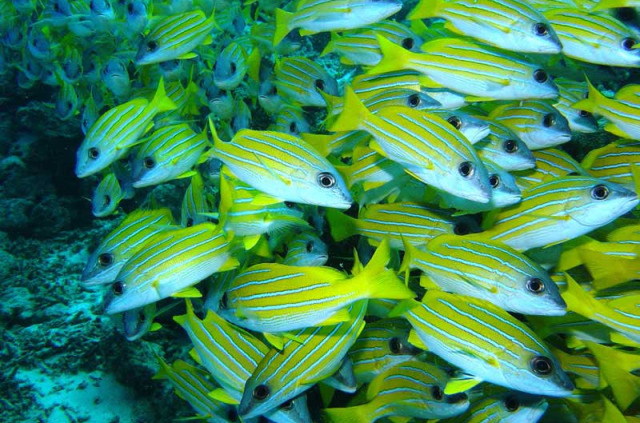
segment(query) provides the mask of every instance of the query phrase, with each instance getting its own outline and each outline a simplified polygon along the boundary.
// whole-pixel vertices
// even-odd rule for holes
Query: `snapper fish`
[[[535,167],[535,159],[531,151],[523,141],[507,127],[488,118],[487,121],[490,131],[488,136],[474,145],[480,158],[484,161],[490,161],[498,165],[507,171],[514,171],[530,169]]]
[[[321,32],[334,31],[341,31],[359,28],[378,22],[400,11],[403,3],[399,0],[305,0],[298,3],[295,13],[287,12],[281,9],[276,9],[275,15],[276,25],[272,44],[276,47],[286,35],[294,29],[299,28],[300,35],[309,35]]]
[[[463,370],[467,375],[449,382],[444,390],[445,394],[466,390],[483,381],[532,394],[559,397],[567,397],[574,389],[574,385],[546,345],[542,343],[531,329],[510,314],[486,301],[436,290],[428,290],[420,303],[414,300],[403,301],[390,313],[390,317],[403,316],[410,322],[413,328],[409,339],[414,344],[428,350]]]
[[[538,422],[549,408],[549,404],[547,400],[539,396],[529,395],[515,391],[507,391],[500,393],[491,395],[473,402],[466,412],[455,418],[443,420],[443,423],[532,423]]]
[[[237,133],[230,142],[223,142],[217,135],[214,127],[210,120],[210,127],[215,142],[210,154],[222,161],[238,179],[273,197],[268,202],[288,201],[314,205],[346,209],[351,206],[352,200],[349,192],[340,174],[327,159],[323,157],[310,145],[301,139],[285,133],[268,131],[242,130]]]
[[[481,41],[503,49],[519,52],[552,54],[559,53],[562,49],[562,45],[552,25],[535,7],[526,1],[515,0],[421,0],[409,14],[407,19],[443,18],[447,20],[446,28],[460,35],[473,37]]]
[[[101,115],[88,131],[77,152],[77,156],[75,172],[80,179],[99,172],[127,154],[129,148],[137,142],[139,137],[149,130],[153,123],[153,118],[159,113],[175,109],[176,105],[166,96],[163,79],[161,79],[153,99],[149,101],[145,98],[136,98],[113,108]]]
[[[108,173],[101,181],[94,191],[92,198],[92,212],[94,216],[99,217],[107,216],[115,212],[119,203],[123,199],[128,199],[133,198],[134,192],[127,180],[122,185],[114,173]]]
[[[432,114],[404,107],[385,108],[374,115],[362,103],[352,89],[348,88],[346,92],[344,111],[330,127],[331,131],[365,130],[376,139],[368,144],[380,154],[402,165],[408,173],[417,179],[436,188],[464,198],[483,203],[489,202],[491,195],[486,170],[469,141],[446,121]]]
[[[294,236],[287,244],[287,251],[282,263],[289,266],[302,266],[306,267],[313,266],[324,266],[329,258],[328,253],[328,247],[316,233],[309,231],[305,231]]]
[[[326,101],[320,93],[321,91],[331,95],[337,95],[337,83],[335,79],[329,75],[323,67],[307,58],[300,56],[294,57],[287,57],[276,61],[274,73],[275,77],[274,82],[279,95],[290,102],[303,106],[326,107]]]

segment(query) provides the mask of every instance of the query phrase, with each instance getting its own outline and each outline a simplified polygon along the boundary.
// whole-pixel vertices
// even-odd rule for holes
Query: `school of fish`
[[[640,84],[633,83],[640,65],[639,0],[247,0],[8,0],[0,2],[0,74],[14,71],[20,88],[48,85],[54,94],[50,103],[59,120],[76,120],[85,135],[77,150],[75,176],[96,181],[90,209],[96,217],[126,215],[92,253],[81,277],[83,285],[104,296],[104,313],[119,317],[126,340],[134,341],[169,324],[183,328],[192,344],[191,352],[172,364],[159,357],[157,379],[166,379],[193,408],[196,418],[210,422],[362,423],[378,421],[640,423],[640,223],[637,210],[640,190]],[[155,186],[170,183],[185,190],[181,206],[152,201],[128,213]],[[562,148],[576,143],[587,155],[579,162]],[[599,139],[596,149],[584,140]],[[175,217],[168,206],[181,209]]]

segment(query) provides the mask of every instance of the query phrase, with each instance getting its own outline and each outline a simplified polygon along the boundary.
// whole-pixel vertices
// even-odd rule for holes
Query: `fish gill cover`
[[[8,280],[0,302],[3,329],[3,421],[172,421],[183,417],[210,422],[347,422],[399,421],[640,422],[640,229],[637,212],[640,169],[640,42],[636,0],[339,0],[259,1],[199,0],[5,0],[0,3],[0,60],[2,131],[2,276]]]

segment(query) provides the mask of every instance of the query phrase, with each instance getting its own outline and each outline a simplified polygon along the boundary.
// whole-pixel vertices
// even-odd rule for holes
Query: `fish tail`
[[[567,309],[588,318],[590,318],[601,308],[599,303],[593,298],[566,272],[565,275],[567,282],[567,289],[561,294],[567,305]]]
[[[276,28],[274,33],[273,44],[274,47],[278,45],[286,36],[290,31],[290,22],[294,14],[283,10],[283,9],[278,8],[275,13],[276,23]]]
[[[598,290],[605,289],[637,278],[638,266],[638,257],[630,258],[622,258],[611,257],[600,251],[588,248],[579,249],[579,255],[582,261],[593,278],[593,286]]]
[[[343,132],[361,129],[366,118],[371,113],[364,105],[357,96],[351,87],[347,87],[345,94],[345,99],[343,109],[337,119],[330,126],[329,131],[334,132]]]
[[[357,406],[344,408],[331,408],[323,410],[323,413],[329,422],[338,423],[367,423],[373,421],[370,415],[370,410],[369,403]]]
[[[379,46],[383,57],[381,61],[367,72],[369,74],[377,74],[405,69],[403,68],[407,63],[409,56],[408,57],[409,52],[400,46],[394,43],[383,36],[377,35]]]
[[[609,101],[609,99],[601,93],[598,90],[590,81],[589,79],[585,77],[588,85],[588,97],[572,105],[571,107],[576,109],[583,110],[587,111],[591,113],[595,113],[598,107],[598,104]]]
[[[334,32],[330,32],[330,41],[323,50],[320,54],[320,57],[324,56],[332,52],[334,47],[335,42],[339,40],[340,38],[338,34]]]
[[[420,304],[419,302],[413,299],[408,299],[402,301],[389,312],[387,316],[389,318],[402,316],[406,314],[406,312],[412,309]]]
[[[628,408],[640,394],[640,377],[633,375],[632,371],[640,368],[640,356],[624,352],[592,342],[586,341],[585,344],[595,357],[599,364],[601,377],[601,384],[600,388],[605,388],[607,383],[611,386],[614,397],[621,410]]]
[[[385,238],[379,245],[370,261],[365,267],[351,282],[355,284],[359,282],[363,285],[363,292],[367,292],[367,298],[376,299],[406,299],[413,298],[415,294],[399,280],[394,271],[386,268],[390,258],[390,248],[388,239]]]
[[[332,237],[337,243],[356,234],[356,219],[334,209],[328,209],[326,214],[329,224]]]
[[[421,0],[417,5],[406,17],[410,20],[415,20],[429,18],[437,17],[439,13],[439,9],[440,3],[438,0]]]
[[[166,94],[163,78],[161,78],[157,89],[153,99],[151,102],[151,106],[156,109],[157,109],[158,113],[173,110],[177,108],[175,104]]]

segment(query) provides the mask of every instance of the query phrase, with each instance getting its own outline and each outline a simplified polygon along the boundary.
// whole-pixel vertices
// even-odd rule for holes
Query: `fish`
[[[483,46],[463,39],[455,38],[442,38],[429,41],[420,47],[423,53],[413,53],[379,36],[380,47],[383,54],[383,60],[377,65],[369,69],[368,73],[380,73],[401,70],[414,70],[426,76],[433,84],[466,94],[470,100],[516,100],[538,98],[555,98],[558,94],[557,88],[545,70],[513,53],[487,46]]]
[[[551,148],[533,151],[533,157],[535,161],[535,168],[522,172],[516,173],[516,182],[522,191],[537,185],[559,178],[570,175],[581,175],[588,176],[587,171],[576,161],[570,156],[562,150]]]
[[[173,110],[176,106],[166,95],[162,78],[151,102],[144,98],[136,98],[110,109],[99,117],[89,130],[77,151],[77,155],[75,172],[77,177],[82,178],[92,175],[106,168],[112,163],[126,155],[129,148],[137,142],[139,137],[151,128],[153,117],[161,112]]]
[[[526,53],[535,53],[554,54],[562,51],[563,44],[556,33],[555,28],[536,7],[523,0],[495,0],[467,1],[437,0],[433,1],[421,0],[409,14],[408,19],[442,18],[446,20],[446,28],[460,35],[472,37],[491,45],[507,50]]]
[[[455,381],[449,381],[444,390],[445,394],[468,389],[483,380],[504,387],[532,394],[556,397],[567,397],[574,389],[574,385],[545,344],[541,342],[532,330],[505,311],[484,300],[429,289],[420,302],[413,300],[403,301],[390,313],[390,317],[403,316],[410,322],[413,328],[409,339],[414,345],[418,344],[461,369],[467,376]]]
[[[498,211],[483,222],[486,229],[484,234],[493,240],[501,242],[519,251],[556,244],[584,235],[597,228],[605,225],[635,208],[639,201],[635,193],[615,184],[588,176],[564,176],[533,187],[523,192],[521,203]]]
[[[290,266],[272,263],[259,264],[249,267],[234,279],[222,298],[220,315],[229,321],[242,327],[260,332],[274,333],[299,330],[306,327],[334,325],[350,319],[347,306],[362,299],[377,298],[399,299],[412,298],[415,294],[397,279],[394,272],[385,268],[390,258],[389,243],[383,240],[365,269],[351,278],[336,269],[325,267],[312,267]]]
[[[369,383],[375,378],[395,366],[411,359],[422,351],[408,342],[408,337],[411,326],[405,319],[394,319],[383,319],[367,324],[348,354],[353,363],[353,370],[358,384]]]
[[[181,226],[187,227],[199,224],[205,222],[213,211],[211,207],[206,193],[203,179],[200,173],[196,171],[191,178],[191,181],[185,192],[182,203],[181,210]]]
[[[233,269],[239,265],[238,259],[234,258],[231,251],[233,234],[223,232],[221,227],[210,223],[203,223],[189,227],[160,233],[151,238],[145,246],[131,257],[120,270],[104,299],[105,314],[114,314],[149,304],[179,293],[214,273]]]
[[[91,202],[93,215],[97,217],[105,217],[115,212],[119,203],[122,199],[133,197],[133,192],[126,192],[121,185],[115,174],[111,172],[104,177],[94,191]]]
[[[339,408],[331,408],[323,410],[324,415],[328,417],[331,422],[373,422],[388,416],[397,416],[424,419],[438,419],[456,416],[464,412],[469,406],[469,401],[466,394],[460,394],[448,395],[444,393],[444,388],[449,378],[445,371],[430,363],[414,360],[409,360],[392,367],[375,378],[367,388],[367,403],[353,407]]]
[[[489,115],[490,119],[509,128],[525,143],[530,150],[536,150],[558,146],[571,140],[571,131],[567,120],[560,112],[544,101],[536,100],[528,100],[515,103],[511,103],[494,108]]]
[[[361,144],[365,144],[370,137],[368,133],[364,131],[346,131],[328,135],[311,133],[302,133],[300,137],[314,147],[322,156],[326,157],[332,154],[339,155],[353,150],[357,146]]]
[[[129,94],[131,87],[131,82],[127,68],[126,62],[117,58],[111,58],[102,69],[101,79],[104,84],[113,94],[116,98],[126,98]]]
[[[214,82],[217,87],[223,90],[231,90],[235,88],[240,84],[247,72],[249,66],[247,62],[249,56],[239,43],[231,42],[221,51],[217,58],[214,69]]]
[[[370,141],[369,146],[382,155],[402,165],[410,175],[431,186],[458,196],[486,204],[491,196],[486,170],[469,141],[446,121],[434,115],[404,107],[392,107],[383,109],[374,115],[363,105],[351,88],[347,88],[345,99],[345,110],[328,129],[334,132],[356,130],[365,130],[373,136],[376,142]]]
[[[632,142],[628,143],[622,142],[613,142],[601,148],[591,150],[585,157],[580,164],[591,176],[622,185],[628,189],[636,191],[638,189],[637,182],[638,173],[636,169],[639,164],[640,154],[640,146]]]
[[[301,136],[302,133],[309,133],[311,130],[311,126],[305,117],[303,109],[299,107],[287,105],[283,105],[278,111],[275,124],[273,128],[274,131],[288,133],[295,136]]]
[[[488,396],[472,403],[467,411],[453,419],[443,420],[443,423],[450,423],[454,422],[467,423],[519,423],[538,422],[549,408],[549,402],[545,399],[539,396],[529,395],[514,391],[508,391]]]
[[[184,59],[194,57],[193,49],[202,44],[209,44],[213,42],[211,34],[216,25],[213,12],[208,19],[202,10],[198,9],[165,17],[160,19],[140,43],[135,59],[135,64],[139,66],[152,64],[175,59]]]
[[[588,97],[574,104],[573,108],[586,111],[606,118],[609,122],[604,126],[604,130],[624,138],[628,138],[635,139],[640,138],[640,120],[637,113],[640,106],[640,96],[633,95],[635,92],[640,93],[640,85],[628,85],[618,90],[623,93],[618,98],[618,92],[614,98],[609,98],[605,96],[587,79],[588,87]]]
[[[292,339],[286,341],[281,351],[273,347],[267,354],[247,381],[239,407],[242,419],[249,419],[267,413],[279,405],[311,388],[314,384],[331,376],[341,367],[344,358],[365,326],[364,317],[368,305],[365,299],[352,304],[348,309],[349,320],[334,325],[306,328],[293,333]]]
[[[561,296],[557,287],[546,271],[539,265],[522,254],[503,244],[486,240],[479,235],[460,236],[456,235],[440,235],[427,243],[424,252],[406,242],[405,254],[400,271],[416,268],[420,269],[425,277],[420,281],[423,286],[429,288],[436,286],[443,290],[466,296],[483,299],[507,311],[529,315],[560,316],[566,314],[566,305]]]
[[[452,217],[447,211],[417,203],[407,202],[399,202],[391,204],[372,204],[360,209],[359,218],[355,219],[342,213],[331,210],[327,210],[327,218],[333,239],[338,242],[357,234],[366,236],[371,244],[375,245],[387,238],[394,249],[404,249],[404,242],[417,246],[423,246],[432,239],[442,234],[453,234],[464,235],[475,231],[478,225],[470,219],[463,217]]]
[[[276,61],[274,73],[275,78],[274,83],[277,88],[278,94],[289,102],[302,106],[325,107],[326,103],[319,90],[331,95],[337,95],[337,81],[327,73],[326,70],[316,63],[305,57],[299,56],[281,58]]]
[[[273,38],[273,45],[277,46],[288,33],[297,28],[302,36],[329,31],[343,31],[363,27],[380,21],[397,13],[402,7],[402,2],[397,0],[306,0],[297,4],[296,11],[292,13],[281,9],[276,9],[275,14],[276,28]]]
[[[637,43],[637,36],[633,30],[610,14],[593,12],[575,8],[555,8],[542,12],[551,24],[562,44],[562,52],[565,56],[590,63],[611,66],[640,67],[640,52],[634,48]]]
[[[222,161],[238,179],[280,201],[287,201],[346,209],[351,206],[352,199],[341,176],[330,163],[302,139],[283,133],[270,131],[240,130],[233,138],[231,142],[226,143],[219,139],[210,120],[210,126],[214,141],[214,147],[211,151],[212,156]]]
[[[199,134],[193,131],[186,123],[173,125],[165,126],[153,132],[139,147],[134,156],[130,159],[132,184],[134,188],[139,188],[156,185],[178,178],[192,176],[191,170],[201,159],[205,150],[211,142],[207,139],[206,128]]]
[[[480,158],[484,161],[488,160],[497,164],[507,171],[527,170],[535,167],[536,163],[535,158],[531,151],[523,141],[507,127],[490,119],[485,120],[489,124],[490,134],[482,140],[474,144]]]
[[[559,91],[558,99],[552,106],[562,114],[567,120],[571,131],[583,133],[594,133],[598,131],[598,123],[592,114],[585,110],[577,110],[571,106],[581,100],[586,92],[586,83],[583,90],[582,83],[576,83],[573,81],[562,78],[556,78],[554,81]]]
[[[96,249],[92,252],[82,273],[81,280],[85,285],[105,284],[113,281],[124,264],[154,236],[161,231],[172,229],[173,219],[169,208],[151,210],[138,209],[128,214],[120,224],[104,238]]]
[[[485,121],[462,111],[456,110],[434,110],[430,112],[442,118],[451,124],[456,129],[462,133],[471,144],[475,144],[490,134],[491,130],[489,124]]]
[[[328,247],[317,234],[311,231],[305,231],[295,235],[287,242],[287,251],[282,263],[288,266],[299,266],[303,267],[318,266],[324,266],[329,258],[328,251]]]
[[[67,121],[76,115],[81,102],[73,85],[62,82],[60,90],[56,98],[54,109],[56,114],[60,120]]]
[[[403,167],[399,164],[381,155],[371,148],[362,146],[357,146],[353,149],[352,156],[352,164],[348,166],[336,166],[336,168],[343,176],[348,187],[352,189],[355,184],[362,184],[364,190],[368,190],[396,180],[405,174]]]

